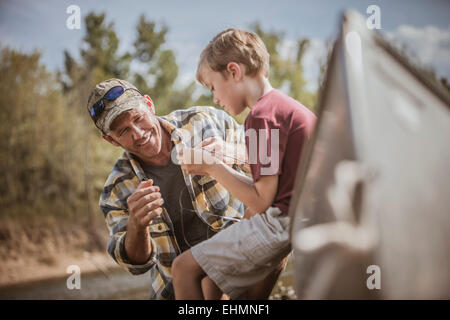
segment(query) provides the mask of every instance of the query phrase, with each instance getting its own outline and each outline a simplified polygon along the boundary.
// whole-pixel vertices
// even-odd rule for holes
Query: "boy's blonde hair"
[[[254,33],[242,30],[230,28],[217,34],[203,50],[200,56],[196,77],[199,82],[203,84],[203,71],[205,67],[209,67],[212,71],[221,72],[226,78],[226,71],[228,63],[233,62],[240,63],[246,66],[246,75],[254,76],[260,72],[268,78],[269,68],[269,54],[264,43],[258,35]]]

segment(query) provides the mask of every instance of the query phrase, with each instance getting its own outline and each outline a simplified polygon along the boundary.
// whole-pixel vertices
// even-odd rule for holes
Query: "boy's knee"
[[[201,277],[203,274],[202,270],[193,257],[190,250],[188,250],[183,253],[174,259],[172,263],[172,275],[175,279],[175,277],[179,277],[184,274],[184,275],[188,274],[194,277]]]

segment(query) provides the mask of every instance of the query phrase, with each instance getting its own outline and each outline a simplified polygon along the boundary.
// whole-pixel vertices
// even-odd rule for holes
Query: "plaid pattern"
[[[154,219],[149,227],[151,238],[152,253],[147,263],[140,265],[131,264],[127,257],[125,250],[125,241],[127,225],[129,216],[128,211],[127,199],[135,190],[140,182],[146,179],[145,174],[135,156],[125,151],[117,161],[105,184],[99,203],[101,209],[105,217],[110,234],[107,251],[116,262],[131,273],[136,275],[150,271],[151,282],[150,299],[174,299],[174,294],[172,285],[171,268],[172,261],[180,252],[174,233],[173,226],[169,216],[165,209],[160,217]],[[229,116],[225,112],[212,107],[193,107],[188,109],[175,111],[166,116],[160,117],[161,123],[169,132],[176,147],[182,144],[187,147],[193,147],[204,139],[214,136],[220,136],[224,141],[245,146],[243,127],[239,125]],[[209,214],[213,213],[217,215],[242,218],[244,209],[243,204],[227,192],[223,187],[210,177],[197,175],[187,175],[183,172],[186,185],[198,215],[205,222],[215,231],[219,231],[229,225],[230,222]],[[234,164],[233,169],[243,172],[244,168]]]

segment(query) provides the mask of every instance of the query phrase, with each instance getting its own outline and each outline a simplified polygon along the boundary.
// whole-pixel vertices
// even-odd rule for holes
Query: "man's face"
[[[129,111],[124,112],[117,117],[110,126],[110,137],[119,145],[126,150],[140,158],[145,159],[158,155],[161,150],[162,144],[162,128],[158,120],[155,115],[151,113],[150,109],[136,108]]]

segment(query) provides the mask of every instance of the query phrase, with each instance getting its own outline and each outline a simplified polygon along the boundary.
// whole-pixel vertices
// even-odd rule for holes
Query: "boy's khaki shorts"
[[[232,299],[236,299],[246,292],[249,287],[265,279],[267,275],[275,269],[283,258],[287,256],[291,249],[289,238],[289,217],[281,215],[281,211],[275,207],[270,207],[265,213],[257,214],[248,220],[243,220],[218,233],[211,238],[202,242],[191,248],[192,255],[209,277],[215,282],[218,287]]]

